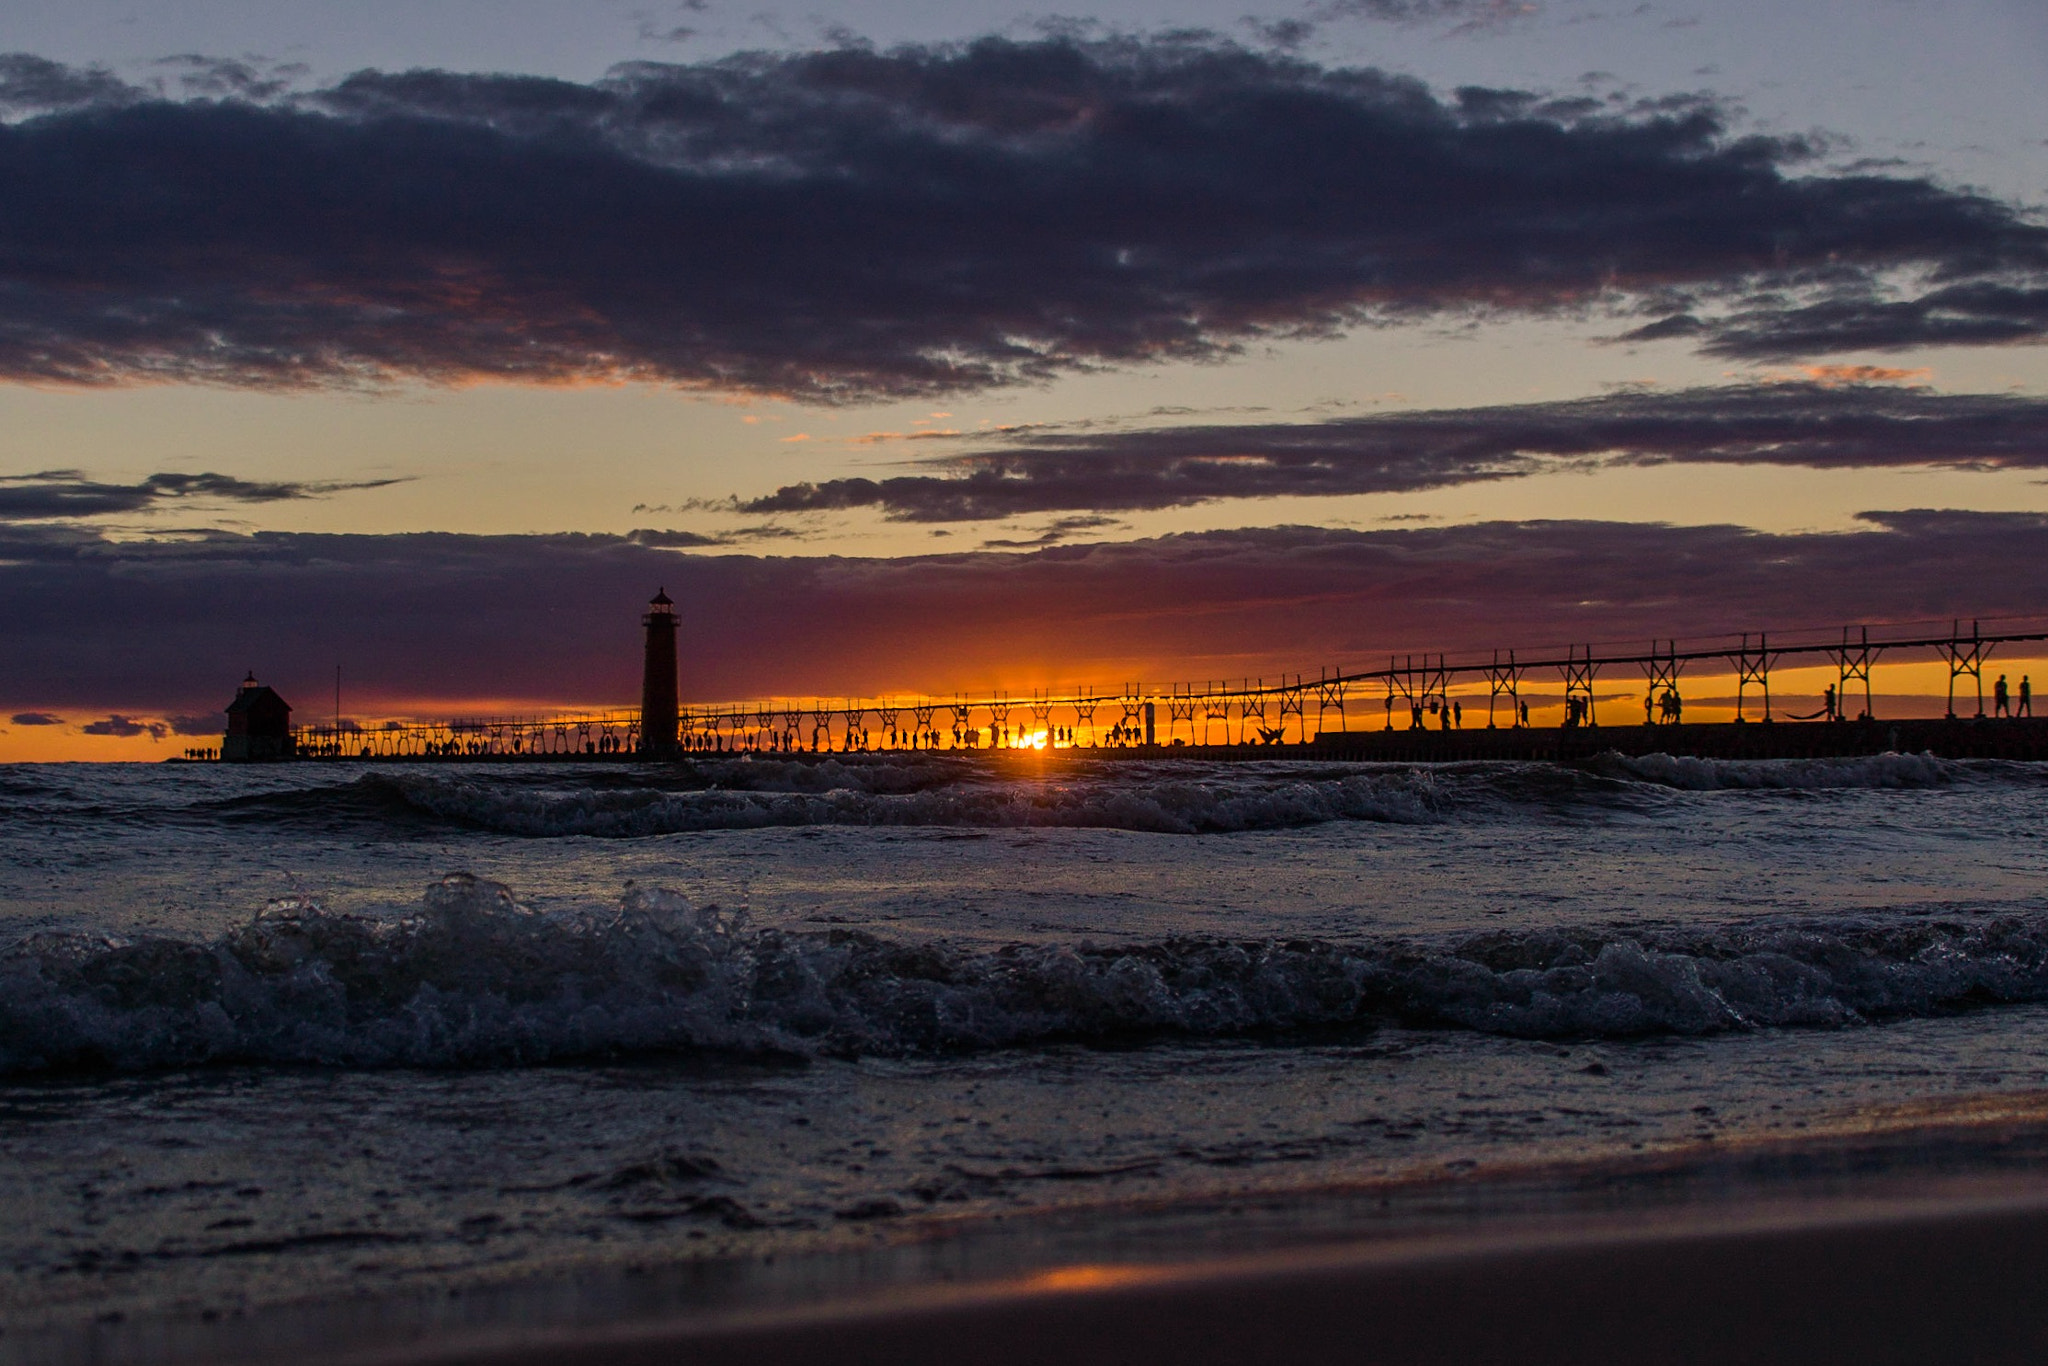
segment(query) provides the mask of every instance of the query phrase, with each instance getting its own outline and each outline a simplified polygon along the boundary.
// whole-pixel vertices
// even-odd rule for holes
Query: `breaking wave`
[[[274,902],[249,923],[211,942],[39,934],[0,954],[0,1076],[107,1067],[131,1072],[225,1062],[377,1067],[497,1066],[674,1052],[919,1055],[1076,1041],[1269,1036],[1400,1024],[1542,1038],[1699,1034],[1774,1026],[1832,1027],[1992,1004],[2048,1001],[2048,915],[1792,924],[1649,933],[1535,931],[1434,942],[1178,939],[1137,946],[1013,945],[993,950],[888,940],[859,932],[800,933],[749,928],[744,915],[643,888],[607,912],[534,913],[502,886],[459,873],[432,884],[416,913],[384,918],[331,913],[307,898]]]
[[[519,837],[643,837],[703,831],[807,826],[1100,828],[1169,834],[1217,834],[1354,821],[1412,824],[1516,818],[1519,814],[1661,809],[1687,795],[1729,791],[1927,789],[1988,783],[2048,781],[2042,765],[1943,760],[1927,754],[1803,760],[1725,760],[1609,753],[1578,763],[1342,764],[1298,760],[1235,764],[1176,760],[1079,762],[1054,775],[1027,779],[974,757],[945,755],[703,761],[658,769],[608,768],[520,771],[503,766],[460,766],[374,771],[348,783],[239,795],[188,808],[189,820],[337,825],[366,822],[397,834],[455,827]]]
[[[1424,823],[1438,820],[1445,798],[1438,782],[1420,771],[1338,775],[1292,774],[1268,776],[1155,773],[1102,781],[1020,782],[891,766],[774,765],[794,772],[716,774],[717,782],[689,788],[609,783],[536,785],[505,781],[492,774],[372,774],[329,796],[302,793],[242,799],[244,814],[297,814],[325,820],[350,809],[402,824],[436,822],[524,837],[639,837],[701,831],[825,825],[1103,828],[1174,834],[1217,833],[1302,826],[1342,820]]]

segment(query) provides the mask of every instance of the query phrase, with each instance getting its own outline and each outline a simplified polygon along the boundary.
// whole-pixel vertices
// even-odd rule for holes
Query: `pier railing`
[[[640,748],[640,718],[637,710],[612,710],[585,715],[550,717],[463,718],[443,721],[386,723],[372,728],[355,725],[298,727],[294,732],[296,750],[300,758],[444,758],[520,757],[537,759],[606,757],[635,754]]]

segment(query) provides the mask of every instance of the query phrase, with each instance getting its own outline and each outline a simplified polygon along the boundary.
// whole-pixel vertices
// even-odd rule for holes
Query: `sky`
[[[2023,0],[1578,4],[1520,0],[1115,3],[1070,12],[974,4],[190,3],[0,4],[0,502],[0,758],[152,758],[204,740],[245,669],[324,718],[339,667],[350,717],[542,712],[633,703],[639,604],[662,586],[681,604],[687,701],[1154,683],[1362,666],[1387,654],[2041,613],[2048,552],[2048,13]]]

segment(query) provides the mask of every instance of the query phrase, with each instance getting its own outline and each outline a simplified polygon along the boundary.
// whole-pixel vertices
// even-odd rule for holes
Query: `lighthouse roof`
[[[225,710],[230,715],[280,707],[284,713],[289,713],[291,708],[270,686],[256,683],[251,680],[242,684],[234,698]]]
[[[673,602],[666,593],[664,587],[658,591],[656,596],[650,600],[650,605],[672,606]]]

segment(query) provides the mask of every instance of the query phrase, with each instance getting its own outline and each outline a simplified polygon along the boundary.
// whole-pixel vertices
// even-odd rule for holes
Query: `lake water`
[[[545,1317],[543,1286],[630,1273],[742,1284],[752,1268],[896,1257],[895,1275],[920,1276],[996,1229],[1170,1229],[1176,1244],[1253,1239],[1244,1201],[1279,1201],[1287,1226],[1340,1237],[1402,1190],[1486,1213],[1499,1172],[1628,1170],[1631,1162],[2019,1102],[2048,1087],[2048,770],[1917,756],[1755,763],[1609,757],[1582,765],[1393,766],[1110,759],[1071,752],[585,765],[20,766],[0,769],[0,1216],[0,1359],[176,1356],[183,1326],[256,1319],[279,1306],[466,1302]]]

